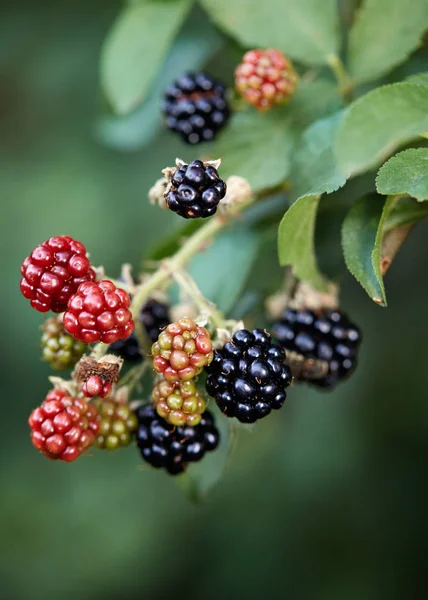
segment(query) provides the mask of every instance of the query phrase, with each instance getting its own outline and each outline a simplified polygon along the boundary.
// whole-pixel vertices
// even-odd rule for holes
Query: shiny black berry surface
[[[140,314],[140,320],[146,330],[148,338],[153,342],[156,341],[161,331],[170,323],[169,310],[168,305],[153,299],[150,299],[143,308]],[[131,336],[125,339],[121,339],[110,345],[110,350],[130,362],[140,360],[142,357],[140,353],[136,335],[134,331]]]
[[[205,218],[214,215],[221,199],[224,198],[226,191],[226,184],[221,180],[217,171],[212,165],[205,165],[201,160],[196,160],[187,165],[184,165],[177,169],[171,179],[171,183],[172,187],[165,197],[169,208],[184,218]]]
[[[215,351],[212,363],[206,370],[208,374],[206,382],[206,387],[208,394],[214,397],[221,411],[229,417],[235,417],[243,423],[251,423],[268,415],[272,409],[279,409],[283,404],[286,398],[286,390],[292,379],[290,368],[284,364],[285,352],[280,346],[273,344],[269,333],[260,329],[256,329],[251,332],[247,330],[241,330],[235,333],[232,339],[224,345],[222,349]]]
[[[201,422],[195,426],[173,426],[157,415],[154,405],[147,405],[139,408],[136,413],[139,424],[136,435],[137,445],[144,460],[156,468],[165,468],[172,476],[184,472],[189,462],[196,462],[202,459],[206,452],[214,450],[218,446],[220,437],[212,415],[208,410],[204,412]]]
[[[179,134],[186,143],[196,144],[213,140],[216,135],[227,122],[230,115],[230,110],[226,98],[224,85],[206,73],[185,73],[166,89],[164,96],[163,112],[166,125],[169,129]]]
[[[307,381],[316,386],[326,388],[331,388],[351,374],[356,367],[358,350],[361,340],[361,333],[358,327],[350,321],[345,314],[337,310],[325,310],[318,313],[308,310],[301,310],[287,309],[279,320],[272,325],[272,334],[285,350],[289,352],[295,352],[309,358],[322,360],[328,362],[328,371],[324,379],[308,379]]]

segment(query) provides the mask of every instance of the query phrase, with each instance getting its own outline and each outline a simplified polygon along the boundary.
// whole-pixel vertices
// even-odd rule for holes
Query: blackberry
[[[179,134],[186,143],[195,144],[213,140],[218,132],[222,129],[229,119],[230,111],[225,92],[225,86],[208,74],[204,73],[185,73],[166,89],[164,96],[163,112],[166,125],[169,129]]]
[[[319,312],[314,312],[310,310],[301,310],[287,309],[279,320],[274,323],[272,329],[273,335],[282,346],[289,352],[293,351],[307,358],[322,360],[328,362],[328,371],[325,377],[321,379],[307,379],[309,383],[324,388],[331,388],[351,374],[357,366],[357,354],[361,339],[361,333],[358,327],[350,321],[346,315],[338,310],[323,310]]]
[[[137,417],[127,404],[114,401],[105,401],[99,400],[94,402],[99,414],[99,432],[95,444],[100,449],[114,450],[129,445],[133,435],[138,425]]]
[[[184,164],[175,171],[171,178],[170,185],[167,190],[165,196],[168,207],[173,211],[184,218],[205,218],[215,214],[219,203],[226,193],[226,185],[224,181],[220,179],[217,169],[208,163],[204,164],[201,160],[195,160],[188,165]]]
[[[137,409],[136,413],[139,424],[136,435],[137,443],[143,459],[154,467],[166,469],[172,475],[176,475],[185,471],[189,462],[195,462],[201,460],[206,452],[214,450],[218,446],[219,440],[219,433],[214,423],[214,419],[210,411],[205,411],[199,424],[195,426],[174,426],[166,421],[157,414],[154,405],[145,405]]]
[[[145,328],[150,341],[155,342],[163,329],[170,323],[169,310],[168,305],[154,299],[150,299],[144,306],[140,314],[140,318],[141,322]],[[110,350],[130,362],[138,361],[143,358],[141,355],[135,331],[130,337],[116,341],[114,344],[110,345]]]
[[[152,398],[158,414],[160,416],[173,425],[181,426],[186,425],[195,426],[201,422],[202,414],[206,409],[206,403],[199,393],[194,382],[191,380],[178,383],[174,383],[163,380],[154,386],[152,394]]]
[[[41,339],[42,357],[44,361],[48,362],[53,369],[62,370],[72,368],[84,354],[86,350],[86,345],[82,342],[76,340],[65,331],[62,321],[56,317],[52,317],[46,321],[42,327],[43,334]]]
[[[256,329],[251,332],[244,329],[236,332],[231,341],[227,342],[222,349],[215,351],[213,361],[207,369],[208,375],[206,382],[206,387],[208,394],[215,398],[216,402],[223,413],[230,417],[235,417],[243,423],[251,423],[268,415],[272,409],[279,409],[283,404],[286,398],[285,389],[290,385],[292,378],[290,368],[284,364],[285,352],[280,346],[273,344],[269,333],[264,330]]]

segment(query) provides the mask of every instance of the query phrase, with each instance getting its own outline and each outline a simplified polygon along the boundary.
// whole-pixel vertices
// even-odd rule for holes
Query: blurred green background
[[[46,394],[48,369],[40,360],[38,350],[40,315],[30,309],[18,290],[20,262],[39,241],[64,232],[85,242],[95,264],[103,264],[108,272],[116,275],[124,260],[136,264],[160,235],[179,225],[174,218],[148,206],[145,195],[161,169],[184,150],[167,132],[155,135],[149,146],[133,153],[119,153],[96,142],[93,127],[102,104],[98,89],[98,60],[101,43],[118,9],[117,1],[19,2],[2,9],[0,24],[0,133],[2,292],[0,299],[3,337],[1,369],[3,387],[0,447],[0,600],[158,598],[181,596],[188,598],[300,598],[337,600],[425,597],[428,540],[428,410],[427,397],[428,321],[426,314],[428,247],[426,243],[427,224],[418,225],[386,278],[390,305],[386,310],[373,305],[350,275],[343,278],[343,307],[365,331],[360,364],[354,376],[330,395],[302,387],[293,389],[283,410],[260,423],[252,433],[240,431],[238,447],[228,464],[223,478],[203,505],[191,505],[174,481],[162,473],[145,468],[133,448],[114,454],[95,453],[71,465],[47,462],[30,446],[27,416]],[[196,15],[186,31],[196,34],[201,15]]]

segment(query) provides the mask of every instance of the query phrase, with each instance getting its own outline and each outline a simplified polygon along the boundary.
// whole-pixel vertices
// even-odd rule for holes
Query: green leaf
[[[423,73],[418,73],[414,75],[409,76],[406,80],[407,82],[412,84],[419,85],[428,86],[428,73],[421,72]]]
[[[312,81],[305,81],[303,78],[298,84],[296,90],[287,107],[287,110],[297,124],[304,126],[310,125],[314,120],[321,119],[328,116],[342,108],[343,102],[341,97],[338,93],[338,88],[336,83],[329,79],[319,78]]]
[[[220,234],[206,250],[196,255],[189,263],[188,271],[197,283],[205,297],[214,302],[222,312],[228,313],[236,302],[245,284],[253,263],[257,256],[258,244],[259,239],[256,233],[238,225]]]
[[[214,144],[210,144],[207,150],[212,158],[222,157],[224,161],[221,168],[221,173],[224,179],[231,175],[239,175],[247,179],[255,191],[276,186],[287,178],[290,168],[290,159],[296,136],[296,132],[289,116],[280,111],[276,111],[272,114],[266,113],[260,114],[253,109],[247,112],[234,114],[225,130]]]
[[[399,201],[388,216],[384,224],[384,234],[393,229],[401,226],[415,224],[421,220],[428,217],[428,203],[418,203],[413,198],[403,197]]]
[[[348,268],[373,301],[382,306],[386,306],[386,298],[380,263],[382,242],[384,233],[384,224],[397,201],[396,197],[390,196],[386,200],[380,196],[374,195],[364,197],[353,206],[346,217],[342,227],[342,245],[346,264]]]
[[[350,33],[348,57],[350,74],[355,83],[361,83],[375,80],[405,60],[420,44],[424,32],[428,27],[428,0],[394,0],[365,0],[358,14]]]
[[[342,111],[327,118],[314,122],[303,134],[297,150],[294,154],[293,164],[291,172],[291,178],[293,197],[326,193],[330,193],[345,185],[346,178],[338,165],[332,150],[333,141],[344,116]]]
[[[101,83],[107,97],[115,112],[124,115],[134,110],[142,103],[157,72],[165,57],[168,49],[194,0],[176,0],[172,2],[164,2],[160,0],[145,0],[128,6],[123,9],[104,42],[101,55]]]
[[[177,477],[177,482],[186,495],[195,503],[201,503],[206,497],[208,493],[218,482],[222,476],[231,453],[234,447],[234,440],[236,436],[236,432],[232,427],[232,420],[222,415],[213,402],[209,406],[209,410],[214,414],[216,421],[216,425],[220,434],[220,442],[218,447],[212,452],[207,453],[200,462],[194,463],[190,463],[188,468],[184,474]]]
[[[396,83],[378,88],[355,101],[348,110],[337,134],[334,149],[337,162],[346,175],[354,175],[368,170],[385,161],[392,152],[403,143],[411,141],[428,130],[428,88],[424,86],[406,83]]]
[[[275,48],[282,50],[290,57],[304,63],[317,65],[326,64],[330,55],[338,52],[340,44],[338,13],[335,0],[269,0],[265,1],[243,0],[199,0],[202,5],[217,25],[248,48],[256,47]]]
[[[203,14],[195,13],[187,20],[170,50],[162,68],[155,78],[148,96],[142,105],[135,111],[124,116],[109,114],[101,116],[95,124],[95,134],[102,143],[110,147],[123,151],[136,151],[150,143],[161,127],[161,117],[160,106],[165,89],[177,76],[182,70],[185,64],[187,70],[200,69],[204,62],[221,47],[222,40],[218,31],[214,26],[209,24]]]
[[[415,198],[420,201],[428,200],[428,148],[420,148],[418,149],[408,149],[398,154],[385,163],[379,171],[376,181],[377,191],[381,194],[387,195],[398,194],[407,194]]]
[[[291,265],[295,276],[302,280],[309,282],[314,287],[323,291],[327,291],[327,282],[318,270],[314,250],[314,239],[316,216],[320,195],[308,195],[300,198],[292,205],[284,215],[279,226],[278,239],[278,247],[279,261],[282,266]]]

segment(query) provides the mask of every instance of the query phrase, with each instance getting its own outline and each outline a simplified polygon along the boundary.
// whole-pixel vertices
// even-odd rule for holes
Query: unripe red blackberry
[[[65,391],[54,389],[49,392],[41,406],[35,409],[29,417],[29,425],[32,431],[31,438],[34,446],[48,458],[71,462],[75,460],[94,443],[99,427],[98,414],[96,408],[81,398],[69,396]]]
[[[171,130],[179,134],[184,141],[190,145],[213,140],[229,119],[230,111],[227,101],[224,85],[206,73],[185,73],[165,90],[163,110],[166,126]]]
[[[136,412],[139,424],[136,435],[137,445],[144,460],[156,468],[164,468],[172,475],[176,475],[185,471],[189,462],[195,462],[201,460],[206,452],[214,450],[218,446],[219,440],[219,432],[215,426],[213,417],[209,411],[205,411],[199,424],[193,427],[187,426],[175,426],[169,423],[159,416],[153,405],[146,405],[139,408]]]
[[[146,330],[147,336],[153,343],[157,340],[160,333],[170,322],[169,311],[168,305],[155,299],[150,299],[144,306],[140,314],[140,319],[142,324]],[[129,362],[137,361],[142,359],[138,342],[134,331],[128,338],[118,340],[110,346],[110,351],[116,353]]]
[[[283,404],[286,398],[285,389],[290,385],[292,378],[290,368],[284,364],[285,352],[280,346],[272,343],[269,333],[264,330],[256,329],[251,332],[244,329],[236,332],[230,341],[225,344],[221,349],[215,351],[213,360],[207,371],[206,389],[209,395],[215,398],[216,402],[220,409],[226,416],[235,417],[240,421],[246,423],[251,423],[268,415],[272,409],[279,409]]]
[[[56,236],[37,246],[23,262],[21,268],[22,279],[20,285],[21,291],[25,298],[29,299],[32,307],[41,312],[51,311],[58,313],[65,311],[70,298],[77,290],[81,283],[95,280],[95,274],[86,255],[86,249],[83,244],[67,236]]]
[[[287,309],[281,318],[272,325],[272,332],[277,341],[289,352],[295,352],[307,358],[320,360],[328,362],[328,373],[321,379],[305,379],[303,375],[299,378],[319,387],[331,388],[351,374],[356,367],[358,350],[361,342],[361,333],[358,327],[350,321],[347,315],[338,310],[324,310],[316,311]]]
[[[242,62],[236,69],[235,74],[236,89],[246,100],[260,110],[266,110],[277,104],[281,104],[287,101],[294,91],[298,78],[291,61],[284,56],[282,52],[272,49],[265,50],[257,49],[248,51],[244,56]]]
[[[129,309],[130,299],[126,291],[116,287],[114,283],[108,280],[103,280],[95,283],[89,282],[81,284],[75,294],[70,298],[64,318],[64,327],[73,337],[86,343],[101,342],[109,344],[119,339],[129,337],[134,329],[134,323]]]
[[[138,426],[138,420],[136,414],[129,408],[128,404],[111,400],[105,401],[99,400],[94,402],[99,414],[99,432],[95,444],[99,449],[115,450],[129,445]]]
[[[105,381],[98,375],[93,375],[84,382],[82,387],[82,391],[85,397],[91,398],[97,396],[101,398],[106,398],[111,393],[113,385],[111,381]]]
[[[195,383],[191,380],[178,383],[174,383],[163,380],[154,386],[152,397],[158,415],[173,425],[180,426],[188,425],[193,427],[201,422],[202,414],[206,408],[206,404],[196,387]]]
[[[216,213],[219,202],[226,195],[226,185],[224,181],[220,179],[217,169],[212,165],[208,163],[204,164],[201,160],[195,160],[189,164],[185,164],[179,167],[172,176],[170,184],[166,192],[165,197],[168,207],[179,215],[185,218],[205,218],[211,216]]]
[[[197,326],[194,321],[186,317],[174,323],[169,324],[159,336],[158,341],[152,345],[153,365],[156,371],[163,374],[166,380],[172,382],[181,380],[188,381],[201,373],[204,367],[210,364],[213,357],[212,344],[209,333],[205,328]]]
[[[76,340],[66,332],[62,321],[56,317],[52,317],[46,321],[42,328],[43,333],[41,338],[42,356],[43,360],[50,363],[51,367],[57,370],[65,370],[73,367],[86,351],[86,345],[82,342]]]

